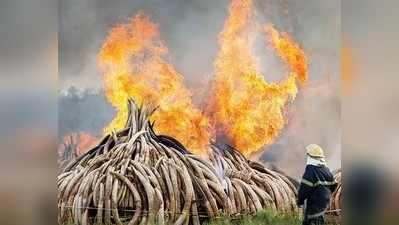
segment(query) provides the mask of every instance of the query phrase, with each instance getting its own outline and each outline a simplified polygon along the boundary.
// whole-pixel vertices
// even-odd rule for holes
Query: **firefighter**
[[[303,207],[304,214],[303,225],[322,225],[325,223],[324,216],[326,210],[329,204],[332,192],[336,189],[337,185],[332,174],[326,165],[325,158],[322,148],[315,144],[311,144],[306,147],[307,159],[307,163],[304,175],[303,175],[298,192],[298,205]]]

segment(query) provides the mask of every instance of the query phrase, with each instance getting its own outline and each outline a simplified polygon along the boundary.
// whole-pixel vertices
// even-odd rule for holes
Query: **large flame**
[[[216,70],[212,86],[212,97],[207,107],[207,111],[218,133],[229,139],[231,143],[245,155],[249,155],[257,151],[263,146],[270,144],[276,138],[286,122],[283,112],[284,107],[289,99],[293,100],[297,93],[296,78],[305,83],[307,76],[307,60],[302,50],[286,35],[281,35],[271,26],[267,26],[266,30],[270,35],[270,42],[275,48],[280,56],[290,67],[293,71],[279,83],[268,83],[260,73],[258,59],[253,55],[252,51],[256,28],[253,19],[253,0],[233,0],[229,8],[229,16],[219,37],[220,50],[215,61]]]
[[[104,85],[107,98],[118,111],[116,116],[109,126],[104,129],[106,133],[122,128],[125,123],[128,111],[126,107],[128,98],[133,97],[136,101],[160,106],[151,118],[155,123],[157,132],[175,137],[193,152],[198,154],[205,153],[214,132],[228,139],[232,145],[246,155],[256,152],[264,146],[272,143],[279,134],[287,120],[284,116],[284,108],[290,100],[294,100],[297,93],[297,80],[303,85],[307,80],[307,58],[299,46],[286,34],[281,34],[271,25],[267,25],[263,31],[266,31],[270,45],[276,50],[277,54],[287,65],[291,72],[278,83],[268,83],[260,72],[259,60],[252,52],[254,38],[259,30],[254,21],[253,0],[232,0],[229,9],[229,15],[219,36],[220,49],[215,61],[215,73],[212,82],[209,100],[206,105],[205,110],[207,117],[192,103],[190,91],[184,86],[182,76],[165,59],[167,50],[160,40],[157,25],[151,23],[147,17],[142,14],[135,16],[129,23],[119,25],[111,30],[99,54],[99,65],[104,73]]]
[[[164,59],[167,53],[167,49],[159,39],[159,33],[157,25],[153,24],[146,16],[141,13],[131,19],[129,23],[119,25],[112,29],[102,47],[98,57],[99,65],[104,74],[104,85],[107,99],[118,111],[116,116],[111,123],[105,129],[106,133],[123,128],[127,117],[127,100],[132,97],[140,103],[144,102],[159,107],[151,118],[155,123],[155,128],[157,132],[175,137],[193,152],[199,154],[204,153],[209,145],[211,134],[208,120],[192,102],[190,91],[184,86],[182,76]]]

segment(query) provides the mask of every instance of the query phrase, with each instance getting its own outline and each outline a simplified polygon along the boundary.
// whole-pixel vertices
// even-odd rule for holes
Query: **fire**
[[[85,132],[80,132],[76,133],[70,133],[64,136],[62,144],[58,145],[59,150],[63,155],[65,150],[66,151],[73,151],[70,153],[74,154],[78,155],[78,156],[84,153],[91,148],[98,144],[99,139],[98,138],[93,136],[89,133]]]
[[[155,124],[155,128],[158,133],[169,135],[177,139],[194,153],[201,154],[205,152],[210,142],[211,135],[209,121],[193,103],[191,99],[191,92],[183,85],[183,78],[165,59],[168,51],[159,38],[159,33],[157,25],[149,21],[148,17],[140,13],[125,24],[120,24],[111,30],[98,55],[99,66],[103,72],[104,84],[107,100],[118,110],[115,118],[105,129],[106,133],[123,128],[127,117],[127,100],[132,97],[139,103],[151,104],[158,107],[151,119]]]
[[[211,84],[210,97],[204,109],[204,113],[192,103],[192,93],[184,86],[182,76],[165,60],[168,51],[160,39],[157,25],[149,21],[148,17],[140,13],[131,19],[128,23],[119,25],[111,30],[98,55],[99,66],[103,72],[105,90],[107,99],[117,110],[117,114],[113,121],[104,129],[106,133],[122,128],[127,118],[127,100],[132,97],[138,102],[155,105],[159,107],[150,119],[155,122],[155,128],[158,133],[169,135],[177,139],[194,153],[205,155],[210,142],[216,135],[226,137],[232,145],[238,149],[245,155],[249,155],[272,143],[279,134],[287,121],[284,115],[284,109],[287,103],[295,99],[298,90],[297,81],[301,84],[305,84],[307,77],[307,59],[302,49],[286,34],[281,34],[271,25],[267,25],[264,30],[268,35],[270,44],[276,50],[277,54],[287,65],[292,72],[279,82],[271,83],[266,81],[260,71],[259,60],[252,52],[255,37],[259,30],[254,20],[253,0],[232,0],[229,9],[229,15],[219,36],[220,49],[214,63],[215,67],[215,73]]]
[[[270,38],[270,43],[276,50],[281,59],[290,66],[291,70],[297,75],[299,80],[301,84],[305,84],[307,79],[307,73],[308,69],[307,67],[308,65],[307,58],[304,52],[286,33],[279,34],[279,32],[274,28],[272,24],[265,25],[265,31],[269,34]]]
[[[271,26],[267,26],[266,30],[270,36],[270,42],[275,48],[278,54],[290,67],[292,71],[285,79],[278,83],[268,83],[260,73],[258,58],[253,55],[252,51],[256,28],[253,18],[253,0],[233,0],[229,8],[229,16],[219,37],[220,50],[215,61],[215,75],[212,86],[212,97],[207,107],[207,111],[210,116],[212,123],[216,128],[217,133],[229,139],[233,146],[240,150],[245,156],[257,151],[262,147],[272,143],[286,123],[283,111],[288,101],[294,99],[297,93],[297,87],[296,83],[297,77],[302,84],[307,80],[307,59],[302,50],[286,35],[281,35]]]

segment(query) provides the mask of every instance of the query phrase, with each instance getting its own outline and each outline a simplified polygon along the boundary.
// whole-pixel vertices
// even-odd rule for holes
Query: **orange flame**
[[[302,50],[285,35],[281,37],[276,30],[271,29],[271,42],[283,60],[288,63],[293,72],[279,83],[268,83],[260,73],[258,59],[253,55],[252,51],[255,28],[253,21],[253,0],[233,0],[229,8],[229,16],[219,37],[220,50],[215,62],[216,71],[212,87],[213,95],[207,107],[207,111],[217,132],[228,138],[234,146],[247,156],[259,150],[261,147],[272,143],[286,123],[283,113],[283,109],[289,99],[294,99],[297,93],[296,80],[299,74],[300,81],[305,83],[307,76],[307,60]]]
[[[307,79],[308,65],[308,61],[306,56],[303,50],[285,33],[279,34],[279,32],[274,28],[272,24],[265,25],[265,31],[269,34],[270,38],[270,43],[276,50],[281,59],[290,66],[291,70],[297,75],[299,80],[301,84],[305,84]]]
[[[230,143],[245,155],[249,155],[257,151],[263,146],[271,144],[279,134],[287,120],[284,116],[284,108],[290,100],[294,99],[297,93],[297,80],[304,85],[307,79],[307,59],[301,48],[286,34],[281,34],[270,25],[265,26],[265,30],[270,36],[269,41],[280,57],[288,66],[293,71],[278,83],[270,83],[265,81],[260,71],[258,58],[253,55],[252,50],[257,27],[254,21],[253,0],[232,0],[229,9],[229,15],[219,36],[220,49],[215,62],[215,72],[211,88],[210,98],[205,109],[207,117],[192,103],[190,91],[184,86],[182,76],[165,59],[167,48],[160,42],[158,27],[142,14],[135,16],[129,23],[119,25],[112,29],[99,54],[99,65],[104,73],[104,85],[107,98],[118,111],[116,116],[109,126],[105,128],[105,133],[122,128],[127,118],[127,101],[131,96],[140,103],[144,102],[160,106],[150,119],[155,122],[155,128],[157,132],[175,137],[194,153],[201,154],[206,154],[210,140],[214,137],[215,131],[229,139]]]
[[[106,133],[123,128],[127,117],[127,100],[132,97],[140,103],[144,102],[158,106],[157,110],[150,119],[155,122],[155,128],[158,133],[169,135],[175,137],[193,152],[200,154],[205,152],[209,144],[211,135],[210,132],[208,119],[202,115],[201,111],[192,103],[190,91],[184,86],[182,76],[164,59],[167,53],[167,49],[159,39],[159,33],[157,25],[149,21],[149,18],[140,13],[131,19],[129,23],[119,25],[112,29],[108,37],[102,47],[98,57],[99,65],[104,74],[104,86],[107,98],[118,111],[116,116],[111,123],[105,129]]]
[[[80,155],[84,153],[93,147],[97,144],[98,144],[99,139],[98,138],[93,136],[89,133],[85,132],[79,132],[77,133],[70,133],[65,135],[63,139],[63,143],[58,146],[58,151],[62,153],[65,151],[72,150],[76,155]]]

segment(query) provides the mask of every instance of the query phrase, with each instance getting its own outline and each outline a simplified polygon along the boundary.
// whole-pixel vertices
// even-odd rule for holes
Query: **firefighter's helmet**
[[[322,148],[316,144],[311,144],[307,146],[306,145],[307,154],[312,157],[319,158],[325,158],[324,153]]]

